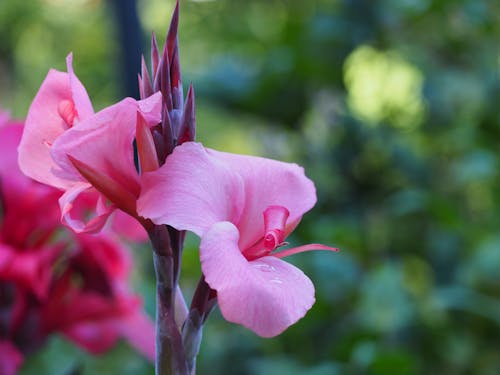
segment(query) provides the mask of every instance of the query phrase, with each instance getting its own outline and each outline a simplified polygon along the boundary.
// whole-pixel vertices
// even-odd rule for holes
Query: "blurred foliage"
[[[312,277],[317,289],[317,303],[306,317],[279,337],[268,341],[224,321],[216,311],[207,323],[198,365],[200,374],[470,374],[497,374],[500,369],[500,234],[500,112],[497,105],[500,92],[500,3],[496,0],[263,0],[249,1],[214,0],[210,1],[181,1],[180,44],[184,82],[193,82],[197,93],[198,138],[207,145],[228,151],[258,154],[301,163],[318,188],[318,204],[302,221],[291,243],[320,242],[340,246],[340,254],[308,253],[290,259]],[[35,0],[28,2],[4,0],[0,3],[0,102],[22,118],[49,67],[64,69],[64,57],[72,49],[76,72],[87,87],[97,109],[119,98],[116,68],[117,47],[112,12],[103,0]],[[24,374],[57,374],[56,367],[63,373],[69,366],[81,366],[85,373],[126,373],[131,365],[136,374],[152,371],[123,346],[106,357],[95,360],[56,340],[26,366]],[[144,29],[164,36],[174,1],[140,0],[137,5]],[[154,301],[149,251],[138,251],[137,284],[152,312]],[[188,298],[200,274],[194,237],[189,237],[184,260],[183,284]],[[59,366],[37,367],[42,358]]]

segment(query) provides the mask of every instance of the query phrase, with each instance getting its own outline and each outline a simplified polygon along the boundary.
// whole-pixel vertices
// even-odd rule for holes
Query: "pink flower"
[[[302,317],[314,303],[314,288],[310,280],[297,268],[281,259],[286,256],[309,250],[337,250],[320,244],[310,244],[277,252],[279,247],[286,245],[284,241],[301,220],[302,215],[314,206],[316,199],[314,183],[305,176],[302,168],[296,165],[257,157],[230,154],[204,148],[201,144],[189,142],[176,148],[161,168],[143,176],[142,194],[138,202],[138,212],[158,224],[168,224],[179,230],[189,230],[201,237],[200,252],[202,271],[209,286],[216,291],[221,311],[226,320],[243,325],[264,337],[271,337],[279,334]]]
[[[132,142],[135,137],[137,126],[149,127],[161,122],[161,93],[140,101],[128,98],[95,114],[86,91],[72,70],[72,54],[67,57],[67,73],[50,70],[33,101],[29,110],[22,139],[19,148],[19,164],[22,171],[30,177],[40,182],[56,187],[65,191],[60,200],[60,204],[63,222],[78,232],[95,232],[100,230],[116,206],[135,217],[135,203],[140,190],[139,176],[135,168]],[[85,223],[79,218],[74,218],[71,214],[78,198],[84,193],[96,194],[97,190],[99,197],[96,208],[97,216]]]
[[[120,338],[124,338],[151,360],[154,355],[154,326],[143,311],[140,299],[132,293],[128,284],[131,264],[127,249],[108,230],[95,237],[61,230],[57,201],[62,194],[59,190],[27,178],[18,168],[16,151],[23,130],[21,124],[13,124],[0,110],[0,147],[2,154],[0,163],[0,374],[15,374],[25,356],[40,347],[53,332],[61,332],[78,345],[93,353],[103,353]],[[75,209],[83,211],[96,202],[96,195],[89,194],[82,197]]]

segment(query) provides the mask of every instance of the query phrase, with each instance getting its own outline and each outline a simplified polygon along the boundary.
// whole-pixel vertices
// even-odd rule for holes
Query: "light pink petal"
[[[113,212],[116,209],[112,206],[104,206],[98,202],[96,211],[96,215],[87,220],[87,213],[75,208],[78,204],[77,199],[88,190],[94,191],[94,194],[99,194],[87,183],[81,182],[75,184],[64,193],[59,199],[59,204],[61,212],[61,221],[67,226],[77,233],[98,233],[104,226],[108,218]]]
[[[263,257],[249,262],[242,255],[238,246],[239,236],[238,229],[232,224],[228,222],[222,222],[216,224],[203,235],[200,246],[201,265],[203,273],[208,284],[217,291],[218,301],[222,315],[229,321],[243,325],[263,337],[271,337],[279,334],[303,317],[314,303],[314,288],[308,277],[301,271],[292,265],[272,256]]]
[[[67,68],[69,79],[72,99],[78,115],[78,121],[81,121],[93,115],[94,111],[90,100],[88,94],[83,85],[78,78],[74,73],[72,65],[72,52],[66,57]]]
[[[221,221],[238,221],[244,199],[242,182],[240,177],[225,165],[210,155],[200,143],[187,142],[175,148],[172,154],[168,156],[165,164],[157,171],[146,173],[142,176],[142,188],[141,195],[138,201],[138,213],[144,217],[149,218],[157,224],[168,224],[180,230],[190,230],[201,236],[203,232],[215,223]]]
[[[53,175],[52,169],[56,166],[50,154],[50,148],[57,138],[61,135],[71,126],[93,115],[93,109],[87,92],[73,71],[72,64],[72,54],[67,57],[68,73],[50,70],[33,101],[27,116],[24,134],[19,147],[19,163],[22,171],[27,175],[41,182],[64,189],[71,185],[71,181]],[[74,124],[69,124],[61,117],[60,110],[63,102],[69,103],[65,106],[74,106],[76,113]]]
[[[263,237],[264,223],[263,212],[270,206],[284,206],[289,212],[285,237],[291,232],[298,223],[303,215],[313,207],[316,202],[316,193],[314,183],[304,175],[304,169],[296,164],[288,163],[259,157],[233,154],[209,150],[209,154],[215,158],[226,163],[241,176],[244,182],[245,196],[245,205],[239,222],[235,223],[241,233],[240,248],[247,248]]]
[[[9,341],[0,340],[0,375],[15,375],[20,368],[23,361],[23,356],[19,350]]]
[[[83,179],[68,158],[68,155],[86,164],[100,173],[106,175],[134,194],[139,194],[139,179],[134,162],[133,141],[135,137],[137,114],[139,107],[156,108],[161,100],[161,92],[157,95],[151,96],[140,104],[132,98],[127,98],[116,104],[105,109],[81,122],[77,126],[70,129],[57,139],[52,148],[52,156],[59,166],[52,171],[61,178],[80,182]],[[160,121],[160,110],[156,113],[149,113],[149,126],[153,125]]]
[[[19,147],[19,164],[22,171],[30,177],[40,182],[64,189],[70,185],[66,180],[57,177],[52,174],[51,170],[55,165],[50,154],[50,145],[66,130],[67,125],[58,113],[58,107],[60,102],[64,100],[72,100],[68,74],[51,69],[42,84],[31,105],[26,119],[24,132]]]

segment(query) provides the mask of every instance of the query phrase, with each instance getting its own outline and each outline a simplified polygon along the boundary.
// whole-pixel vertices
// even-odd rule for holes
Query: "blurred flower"
[[[0,114],[0,146],[2,153],[0,166],[0,374],[15,374],[22,363],[24,357],[41,347],[50,334],[59,331],[76,344],[92,353],[101,353],[107,350],[121,337],[125,338],[136,348],[151,359],[154,355],[154,328],[148,317],[142,312],[140,299],[131,293],[128,283],[131,264],[127,250],[111,231],[106,231],[97,236],[61,232],[57,202],[62,192],[49,186],[43,185],[24,176],[18,168],[16,150],[23,130],[20,124],[9,123],[6,115]],[[87,196],[77,208],[83,211],[91,209],[88,204],[95,204],[95,197]]]
[[[139,193],[139,177],[134,165],[134,153],[132,145],[138,122],[147,126],[155,125],[161,121],[161,95],[157,94],[139,102],[129,97],[95,114],[86,91],[72,70],[72,54],[67,57],[67,73],[50,70],[33,101],[29,110],[23,135],[19,148],[19,165],[25,174],[38,181],[65,191],[59,200],[63,222],[78,232],[96,232],[101,230],[107,219],[116,206],[134,217],[135,214],[135,200]],[[97,216],[85,223],[69,215],[77,204],[77,198],[84,192],[96,192],[96,188],[100,192],[96,207]],[[106,200],[112,201],[110,206]]]
[[[312,250],[337,250],[323,245],[312,244],[275,252],[298,224],[303,214],[313,207],[316,201],[314,183],[306,177],[302,168],[297,165],[256,157],[224,153],[205,148],[199,143],[188,142],[176,148],[159,170],[144,175],[141,196],[138,202],[138,212],[158,224],[168,224],[180,230],[189,230],[201,237],[200,252],[202,271],[209,286],[215,290],[222,314],[228,320],[245,326],[262,336],[267,337],[278,335],[304,315],[314,303],[314,288],[310,280],[299,269],[279,259],[300,252]]]

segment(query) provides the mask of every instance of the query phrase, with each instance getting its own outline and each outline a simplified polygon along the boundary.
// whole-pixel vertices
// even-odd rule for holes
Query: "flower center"
[[[270,206],[266,208],[263,214],[264,216],[264,228],[265,232],[264,239],[264,246],[267,251],[270,252],[274,250],[278,247],[282,245],[285,237],[285,231],[286,222],[289,216],[289,210],[282,206]]]
[[[68,128],[71,128],[74,124],[75,120],[79,119],[78,118],[78,114],[76,110],[75,106],[73,102],[69,100],[63,100],[59,103],[58,108],[58,113],[66,124]]]
[[[285,230],[286,222],[289,216],[289,210],[282,206],[268,206],[263,213],[264,219],[264,235],[262,239],[249,248],[243,251],[243,255],[249,260],[253,260],[268,255],[280,246],[287,245],[283,241],[285,237]]]

